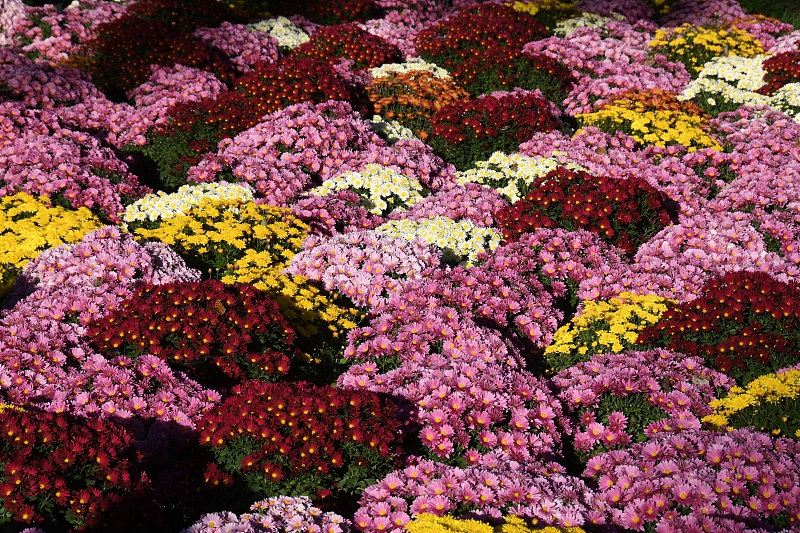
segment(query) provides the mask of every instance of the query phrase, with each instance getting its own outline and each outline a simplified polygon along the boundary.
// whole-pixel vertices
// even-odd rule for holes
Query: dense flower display
[[[784,21],[752,13],[744,0],[78,0],[0,0],[0,530],[15,533],[142,531],[157,533],[536,533],[790,533],[800,528],[800,406],[800,32]]]
[[[795,303],[800,295],[797,286],[778,282],[765,273],[733,272],[708,282],[703,288],[703,296],[687,303],[671,306],[664,314],[662,320],[642,331],[639,337],[639,343],[657,344],[689,354],[701,356],[718,369],[733,376],[743,385],[761,375],[791,366],[797,362],[798,331],[798,310]]]

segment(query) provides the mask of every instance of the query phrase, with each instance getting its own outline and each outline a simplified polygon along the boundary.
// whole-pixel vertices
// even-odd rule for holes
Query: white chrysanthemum
[[[289,19],[280,16],[276,18],[263,20],[246,26],[253,31],[268,33],[277,40],[280,47],[289,48],[294,48],[310,40],[309,36],[302,30],[292,23]]]
[[[479,253],[489,250],[494,250],[500,245],[501,236],[495,229],[476,226],[472,221],[466,219],[457,221],[441,216],[425,219],[413,220],[407,219],[390,221],[375,229],[390,236],[405,238],[410,241],[421,238],[427,242],[436,246],[443,251],[443,260],[468,266],[475,264]]]
[[[800,122],[800,83],[789,83],[780,88],[770,99],[769,105],[773,108],[784,112],[793,117],[796,122]]]
[[[253,195],[250,189],[239,184],[217,183],[206,183],[208,184],[186,185],[180,187],[176,193],[167,194],[160,190],[157,194],[150,194],[128,206],[122,218],[124,222],[147,221],[153,222],[183,215],[206,199],[229,201],[235,209],[235,205],[253,201]]]
[[[761,55],[748,58],[736,56],[717,57],[705,64],[697,79],[691,82],[678,98],[682,100],[689,100],[704,92],[715,96],[712,100],[752,106],[763,105],[769,105],[769,98],[754,92],[764,84],[763,80],[765,72],[762,67],[763,62],[768,56]]]
[[[393,74],[405,73],[415,71],[426,71],[430,72],[436,77],[442,79],[450,79],[450,75],[448,71],[440,67],[433,63],[429,63],[420,58],[411,58],[403,63],[397,63],[385,64],[379,67],[371,68],[369,72],[372,78],[386,77]]]
[[[385,215],[394,210],[404,210],[422,199],[427,191],[418,180],[406,176],[393,169],[377,164],[369,164],[360,172],[346,172],[334,178],[327,180],[320,186],[310,191],[311,195],[322,196],[346,189],[352,190],[362,198],[362,205],[373,214]]]
[[[476,168],[457,173],[457,180],[458,184],[477,183],[494,188],[510,202],[515,203],[525,196],[534,180],[543,177],[560,166],[573,170],[587,170],[574,163],[561,163],[555,158],[530,157],[519,154],[506,155],[502,152],[496,152],[486,161],[480,161],[476,163]]]
[[[558,23],[553,30],[553,34],[559,37],[566,37],[578,29],[583,28],[588,28],[599,29],[604,28],[607,23],[614,20],[625,20],[625,18],[613,12],[613,18],[586,12],[576,17]]]
[[[395,120],[388,122],[383,119],[380,115],[375,115],[370,122],[372,129],[378,133],[383,135],[392,144],[400,140],[419,140],[410,129]]]

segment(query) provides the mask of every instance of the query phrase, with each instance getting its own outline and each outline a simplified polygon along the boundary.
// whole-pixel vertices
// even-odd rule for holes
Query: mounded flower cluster
[[[273,63],[256,65],[254,70],[239,77],[234,84],[233,89],[199,102],[184,102],[172,108],[165,124],[157,128],[147,135],[148,145],[141,150],[158,164],[161,179],[165,188],[173,190],[186,183],[186,172],[201,161],[206,154],[213,152],[219,143],[259,124],[264,116],[301,102],[325,102],[329,100],[349,100],[351,91],[328,64],[310,59],[285,58]]]
[[[291,206],[292,214],[309,226],[308,235],[316,235],[324,237],[329,237],[342,233],[358,232],[375,228],[385,222],[384,218],[369,212],[361,204],[362,198],[350,190],[345,190],[323,196],[311,196],[299,199]]]
[[[274,18],[262,20],[256,23],[248,24],[248,28],[254,31],[267,33],[277,41],[279,48],[287,50],[293,49],[309,40],[308,34],[298,27],[285,17],[279,16]]]
[[[532,16],[516,10],[508,5],[482,4],[463,10],[457,15],[439,22],[420,31],[416,38],[416,47],[419,54],[424,60],[449,69],[475,55],[481,55],[498,48],[521,50],[526,43],[544,37],[547,32],[546,28]]]
[[[218,50],[222,51],[236,69],[240,72],[250,72],[257,63],[272,63],[277,61],[279,56],[277,40],[269,35],[259,35],[241,24],[235,24],[225,21],[219,27],[211,28],[198,28],[193,34]]]
[[[131,519],[130,511],[138,506],[138,514],[154,514],[155,508],[151,485],[139,462],[134,447],[135,435],[111,421],[85,420],[64,413],[24,412],[5,408],[0,413],[0,426],[5,437],[0,444],[0,463],[4,464],[0,477],[0,499],[3,509],[16,522],[35,524],[47,521],[50,525],[76,531],[90,531],[102,526],[112,528],[116,531],[133,531],[145,525]]]
[[[257,492],[265,496],[297,496],[330,492],[333,487],[339,494],[351,494],[364,488],[372,476],[382,476],[389,473],[401,459],[400,440],[400,426],[395,417],[396,407],[391,400],[366,391],[347,391],[328,386],[318,387],[304,383],[268,383],[253,381],[235,387],[230,398],[206,414],[197,426],[200,442],[211,449],[216,461],[225,472],[242,477]]]
[[[478,226],[469,219],[454,220],[444,216],[436,216],[429,218],[391,220],[377,227],[377,231],[393,237],[401,237],[409,241],[420,239],[439,248],[442,252],[442,260],[448,263],[458,263],[470,265],[476,262],[480,253],[489,250],[494,250],[499,246],[501,238],[499,232],[492,228]]]
[[[436,153],[462,171],[474,167],[478,161],[487,160],[496,150],[508,153],[516,152],[520,145],[536,133],[560,130],[561,126],[552,103],[546,100],[536,91],[515,90],[511,92],[498,91],[470,101],[453,103],[437,111],[431,120],[432,132],[430,143]]]
[[[146,285],[138,288],[131,298],[122,302],[110,313],[89,323],[85,335],[106,358],[124,358],[134,362],[145,354],[155,355],[174,368],[183,371],[205,385],[220,390],[226,390],[235,383],[248,379],[273,381],[288,373],[294,331],[275,303],[260,291],[249,286],[226,286],[214,279],[201,282]]]
[[[524,520],[516,516],[503,517],[502,525],[493,526],[485,522],[471,519],[458,519],[448,516],[440,516],[429,513],[423,513],[415,516],[413,520],[405,525],[405,530],[411,533],[445,532],[462,533],[531,533],[535,532],[542,533],[585,533],[583,529],[578,527],[572,527],[562,528],[551,526],[540,527],[536,525],[531,526]]]
[[[409,209],[405,211],[393,212],[388,216],[392,219],[407,219],[418,220],[439,217],[445,217],[456,221],[464,219],[482,227],[495,227],[494,213],[509,204],[492,188],[475,183],[468,182],[463,184],[448,184],[438,192],[420,200]]]
[[[646,326],[657,323],[667,308],[669,300],[653,295],[638,295],[630,293],[622,293],[619,297],[608,300],[586,300],[581,306],[579,315],[563,326],[555,333],[552,343],[545,350],[544,355],[552,373],[563,371],[580,362],[588,361],[590,357],[596,354],[618,353],[635,348],[639,332]]]
[[[800,476],[794,456],[800,451],[796,442],[788,439],[773,439],[766,435],[741,428],[730,433],[701,430],[662,433],[644,442],[597,456],[588,462],[585,474],[596,479],[601,489],[598,497],[611,507],[613,524],[638,531],[654,526],[661,532],[669,533],[696,529],[717,533],[736,531],[763,531],[768,528],[793,526],[798,520],[798,484]]]
[[[250,512],[238,516],[229,512],[205,514],[194,524],[180,533],[225,533],[229,531],[246,530],[262,531],[273,533],[289,530],[306,531],[310,533],[350,533],[349,521],[333,512],[325,512],[314,506],[307,496],[283,497],[270,498],[254,503],[250,508]]]
[[[177,255],[165,245],[151,244],[141,246],[112,226],[91,232],[78,244],[61,246],[45,251],[25,267],[3,305],[8,309],[0,321],[0,386],[16,405],[30,405],[49,412],[71,412],[83,417],[125,419],[133,417],[144,417],[176,422],[191,427],[192,420],[220,399],[218,393],[204,388],[182,374],[173,372],[167,365],[152,355],[141,356],[135,365],[128,359],[106,359],[93,349],[85,335],[87,325],[131,296],[140,283],[168,283],[174,281],[197,281],[200,273],[187,268]]]
[[[701,359],[659,349],[650,352],[628,351],[617,354],[599,354],[559,372],[552,382],[560,388],[559,397],[576,420],[577,426],[574,436],[574,447],[582,461],[607,450],[624,449],[634,442],[643,442],[649,437],[672,431],[682,431],[700,428],[700,418],[711,413],[709,403],[734,383],[725,375],[703,366]]]
[[[661,321],[640,332],[639,343],[662,346],[688,354],[700,356],[721,371],[735,378],[743,386],[757,377],[796,364],[800,342],[800,329],[798,325],[798,309],[796,302],[800,301],[800,290],[796,285],[779,282],[766,273],[738,271],[726,274],[710,281],[704,286],[700,298],[672,306],[663,315]]]
[[[302,336],[311,337],[321,328],[334,330],[355,328],[351,313],[337,305],[305,278],[284,273],[294,255],[302,250],[302,245],[309,227],[293,216],[288,209],[250,203],[244,204],[234,211],[217,201],[205,200],[187,214],[163,220],[152,230],[139,228],[136,235],[144,239],[160,241],[170,245],[194,264],[198,264],[225,283],[246,283],[269,293],[279,304],[282,312]]]
[[[682,25],[666,29],[658,29],[649,45],[656,53],[662,53],[671,60],[683,63],[692,75],[700,73],[706,63],[719,55],[731,55],[745,57],[751,57],[764,52],[760,42],[747,32],[737,28],[705,28],[686,23]]]
[[[575,80],[570,71],[556,60],[544,55],[522,53],[522,50],[499,47],[495,47],[469,57],[451,69],[452,78],[474,97],[500,90],[510,90],[517,87],[529,90],[539,89],[546,98],[560,105],[573,87]]]
[[[167,194],[160,190],[157,194],[150,194],[128,206],[122,217],[123,221],[127,223],[127,229],[134,234],[139,227],[146,227],[152,223],[182,215],[206,201],[217,201],[229,203],[233,206],[253,201],[253,195],[251,189],[245,185],[217,182],[186,185],[180,187],[176,193]]]
[[[469,100],[469,94],[455,83],[449,76],[444,76],[423,68],[411,68],[404,70],[377,74],[372,74],[372,81],[366,88],[369,100],[373,106],[376,113],[389,120],[396,120],[413,131],[418,138],[424,141],[428,139],[432,132],[431,120],[437,112],[448,105]]]
[[[537,179],[544,177],[559,167],[559,160],[555,158],[531,157],[517,153],[507,155],[502,152],[495,152],[486,160],[476,162],[474,168],[457,173],[457,180],[458,184],[478,183],[493,188],[512,204],[516,203],[526,196],[530,191]],[[566,163],[564,167],[570,170],[586,170],[576,164]]]
[[[761,376],[752,381],[745,387],[732,387],[726,397],[712,401],[710,405],[714,411],[701,420],[720,428],[733,428],[752,427],[757,430],[770,433],[774,435],[800,439],[800,421],[797,416],[799,404],[798,397],[800,393],[800,370],[797,366]]]
[[[516,10],[533,16],[549,30],[553,31],[563,22],[567,20],[581,15],[581,11],[574,6],[572,2],[563,2],[559,0],[546,0],[524,1],[516,0],[511,6]]]
[[[441,252],[421,238],[411,242],[401,237],[392,237],[376,231],[358,231],[321,240],[311,237],[307,238],[303,244],[304,250],[293,257],[287,270],[289,274],[301,276],[320,283],[328,291],[335,291],[348,298],[357,306],[376,309],[387,303],[389,299],[402,293],[406,279],[419,279],[427,269],[438,267],[441,262]]]
[[[623,180],[593,176],[582,170],[573,171],[561,166],[545,176],[534,180],[530,187],[531,191],[524,199],[496,213],[496,217],[506,239],[516,239],[522,234],[543,227],[561,227],[569,230],[584,229],[598,235],[603,239],[630,254],[634,254],[641,244],[647,241],[671,222],[658,191],[641,178]]]
[[[329,26],[350,22],[367,20],[380,13],[380,8],[375,0],[332,0],[324,2],[320,2],[313,0],[296,0],[289,4],[280,5],[279,15],[301,15],[314,23]]]
[[[765,59],[761,66],[764,72],[764,85],[757,90],[758,93],[766,95],[772,95],[779,89],[787,84],[800,82],[800,51],[794,51],[775,54]]]
[[[350,60],[352,64],[351,68],[355,70],[367,70],[388,63],[392,63],[402,59],[400,51],[380,37],[371,34],[360,28],[358,24],[351,23],[341,25],[324,27],[313,33],[308,41],[292,49],[292,57],[305,57],[331,63],[335,63],[340,60]]]
[[[29,261],[36,258],[41,252],[61,244],[78,242],[88,233],[101,227],[102,223],[87,209],[83,207],[73,211],[58,206],[50,207],[43,201],[24,193],[21,193],[0,198],[0,255],[0,300],[5,296],[17,276]]]

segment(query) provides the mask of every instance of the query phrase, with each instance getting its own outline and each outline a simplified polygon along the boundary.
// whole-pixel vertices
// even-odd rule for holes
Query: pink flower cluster
[[[782,438],[774,439],[763,433],[742,429],[728,433],[702,430],[661,434],[645,442],[594,457],[588,463],[584,475],[593,477],[599,484],[599,498],[611,507],[613,523],[634,531],[654,530],[658,533],[706,532],[713,533],[765,533],[790,520],[795,524],[800,510],[800,468],[796,459],[800,446],[795,440]]]
[[[337,292],[349,298],[355,305],[375,309],[383,307],[389,299],[402,293],[406,279],[419,279],[425,270],[439,266],[441,262],[441,250],[420,239],[409,241],[401,237],[394,237],[375,231],[360,231],[336,236],[323,240],[312,236],[306,239],[303,245],[304,250],[293,257],[287,272],[291,274],[303,276],[311,280],[321,282],[325,290]]]
[[[141,146],[147,143],[145,135],[152,127],[167,124],[169,110],[178,104],[188,102],[199,102],[206,98],[213,98],[227,90],[226,86],[211,73],[204,70],[187,67],[177,64],[173,67],[153,66],[153,71],[148,81],[127,93],[128,98],[134,101],[135,107],[124,104],[111,113],[109,132],[106,141],[117,147],[133,144]]]
[[[119,222],[126,203],[130,203],[150,192],[148,188],[139,185],[137,177],[129,172],[126,164],[117,158],[111,149],[103,147],[97,139],[85,133],[67,130],[58,130],[51,135],[42,131],[43,123],[38,130],[24,132],[0,148],[0,197],[25,191],[33,196],[61,196],[72,208],[87,207],[111,222]],[[5,107],[4,110],[14,111],[14,107]]]
[[[746,17],[746,14],[737,0],[681,0],[671,6],[669,12],[659,21],[663,27],[677,27],[687,23],[697,26],[705,26],[726,25],[735,20]]]
[[[80,0],[77,5],[60,10],[52,4],[47,4],[42,7],[24,7],[24,11],[20,15],[18,0],[6,0],[5,4],[14,18],[6,35],[13,34],[12,43],[19,47],[23,53],[38,56],[36,61],[54,64],[59,63],[82,51],[83,46],[95,37],[97,27],[120,17],[125,13],[126,8],[122,3],[96,0]],[[34,25],[34,18],[39,19],[39,24]],[[42,26],[49,28],[46,34]],[[7,36],[5,44],[10,44]]]
[[[211,28],[199,28],[193,34],[223,52],[240,73],[253,71],[252,67],[258,63],[272,63],[277,61],[279,56],[277,39],[266,33],[252,31],[242,24],[235,24],[225,21],[219,27]]]
[[[167,245],[151,243],[142,246],[115,227],[108,226],[90,233],[78,244],[61,246],[45,251],[26,266],[4,303],[5,310],[0,321],[0,384],[5,401],[18,405],[30,405],[51,412],[69,412],[88,417],[127,419],[134,417],[149,417],[191,426],[192,421],[221,398],[217,392],[203,388],[180,373],[173,372],[163,361],[149,354],[135,361],[121,356],[110,361],[97,353],[83,336],[86,326],[91,320],[108,312],[124,299],[130,297],[139,284],[200,280],[199,272],[186,267],[184,263]]]
[[[428,513],[441,516],[458,508],[470,518],[496,519],[511,514],[549,524],[572,527],[588,521],[603,523],[605,506],[581,480],[564,474],[562,468],[554,463],[521,463],[511,460],[505,453],[491,453],[483,457],[478,464],[460,468],[423,460],[388,475],[380,482],[364,490],[359,511],[353,517],[353,525],[364,532],[401,533],[414,515]]]
[[[700,359],[661,349],[646,351],[628,351],[618,354],[596,354],[588,360],[558,373],[552,382],[560,388],[558,397],[578,421],[579,428],[574,435],[575,449],[586,452],[622,448],[647,436],[659,434],[668,428],[695,429],[700,427],[699,419],[711,413],[708,403],[716,398],[717,391],[727,391],[735,382],[723,374],[705,367]],[[597,412],[604,397],[642,397],[647,403],[663,412],[658,420],[643,420],[643,413],[618,411]]]
[[[464,185],[448,183],[440,191],[421,200],[405,211],[396,211],[390,214],[389,218],[394,220],[407,219],[416,220],[432,218],[441,216],[456,220],[469,220],[481,227],[495,227],[494,212],[510,205],[495,189],[476,183],[468,183]]]
[[[343,517],[331,512],[324,513],[313,505],[307,496],[271,498],[254,503],[250,508],[251,512],[238,516],[229,512],[223,512],[206,514],[197,522],[184,530],[180,533],[282,533],[288,531],[295,531],[307,533],[346,533],[350,531],[350,522]]]
[[[311,226],[309,233],[323,237],[328,237],[341,233],[347,233],[374,229],[385,222],[384,218],[370,212],[361,205],[362,198],[353,191],[343,190],[322,196],[311,195],[305,198],[300,198],[291,207],[293,214]]]
[[[13,44],[13,38],[15,31],[20,25],[24,23],[26,15],[26,8],[21,0],[5,0],[0,11],[0,46],[8,46]]]
[[[220,141],[218,153],[207,154],[201,162],[188,170],[188,182],[211,182],[223,178],[233,181],[245,181],[251,184],[259,195],[272,205],[287,205],[303,191],[343,172],[360,170],[370,163],[377,163],[414,177],[428,187],[441,186],[445,180],[453,180],[454,169],[437,157],[427,145],[418,141],[400,141],[389,147],[346,102],[330,101],[320,104],[304,103],[293,105],[265,117],[261,123],[231,139]]]

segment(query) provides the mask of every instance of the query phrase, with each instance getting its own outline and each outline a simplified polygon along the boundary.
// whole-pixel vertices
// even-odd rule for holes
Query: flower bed
[[[78,0],[67,6],[32,7],[4,0],[0,13],[0,531],[15,533],[142,531],[157,533],[433,533],[800,532],[800,102],[800,32],[780,21],[745,12],[735,0],[231,0]]]

